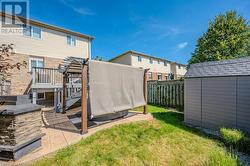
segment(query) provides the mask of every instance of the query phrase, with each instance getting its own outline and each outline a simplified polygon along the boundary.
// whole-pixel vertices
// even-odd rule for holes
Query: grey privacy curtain
[[[143,88],[144,70],[130,66],[98,61],[90,60],[89,63],[89,101],[91,112],[91,117],[96,117],[96,116],[108,114],[130,109],[140,106],[145,105],[144,95],[143,92]]]

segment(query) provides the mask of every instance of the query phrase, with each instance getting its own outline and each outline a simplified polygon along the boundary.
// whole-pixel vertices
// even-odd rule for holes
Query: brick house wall
[[[30,71],[29,70],[29,59],[30,57],[37,58],[43,58],[44,62],[44,67],[49,68],[57,68],[59,64],[63,62],[63,59],[44,57],[40,57],[27,55],[21,54],[15,54],[14,56],[10,56],[14,63],[26,61],[27,62],[27,66],[26,67],[22,67],[20,70],[16,69],[11,70],[10,72],[11,76],[10,75],[11,84],[10,91],[10,95],[22,95],[26,92],[30,85],[32,80],[32,75]]]
[[[164,73],[152,72],[152,78],[149,77],[149,74],[147,78],[149,80],[158,80],[158,74],[162,74],[162,79],[163,81],[168,79],[166,79],[166,75],[168,75],[168,73]]]

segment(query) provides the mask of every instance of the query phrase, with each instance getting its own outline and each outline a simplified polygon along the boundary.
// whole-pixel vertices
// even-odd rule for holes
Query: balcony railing
[[[36,89],[47,88],[62,88],[63,84],[63,75],[58,69],[50,68],[33,67],[32,70],[32,88],[38,88]],[[72,75],[68,76],[68,81],[67,79],[66,83],[68,94],[75,93],[75,91],[78,91],[81,86],[81,75],[77,74],[70,74]]]
[[[59,72],[59,70],[58,69],[48,68],[33,67],[32,70],[32,88],[62,88],[63,80],[63,74]]]

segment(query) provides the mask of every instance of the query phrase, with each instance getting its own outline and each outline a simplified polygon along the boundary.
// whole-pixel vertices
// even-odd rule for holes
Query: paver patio
[[[22,165],[33,162],[34,161],[48,155],[57,151],[72,144],[76,143],[82,139],[83,139],[101,130],[109,128],[115,125],[116,125],[133,122],[153,119],[152,115],[150,114],[145,115],[143,114],[137,114],[133,116],[108,123],[89,129],[87,134],[82,135],[77,133],[60,130],[49,128],[42,127],[42,131],[46,134],[42,139],[42,147],[35,151],[25,156],[19,160],[15,162],[11,161],[8,162],[0,161],[0,166],[18,165]]]

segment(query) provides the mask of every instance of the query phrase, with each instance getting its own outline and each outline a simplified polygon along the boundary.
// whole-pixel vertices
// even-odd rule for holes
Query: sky
[[[207,29],[209,22],[218,14],[231,10],[235,10],[241,15],[250,21],[250,0],[30,0],[30,18],[47,23],[96,37],[92,44],[92,57],[98,56],[108,60],[129,50],[133,50],[154,56],[186,64],[191,57],[198,39]]]

